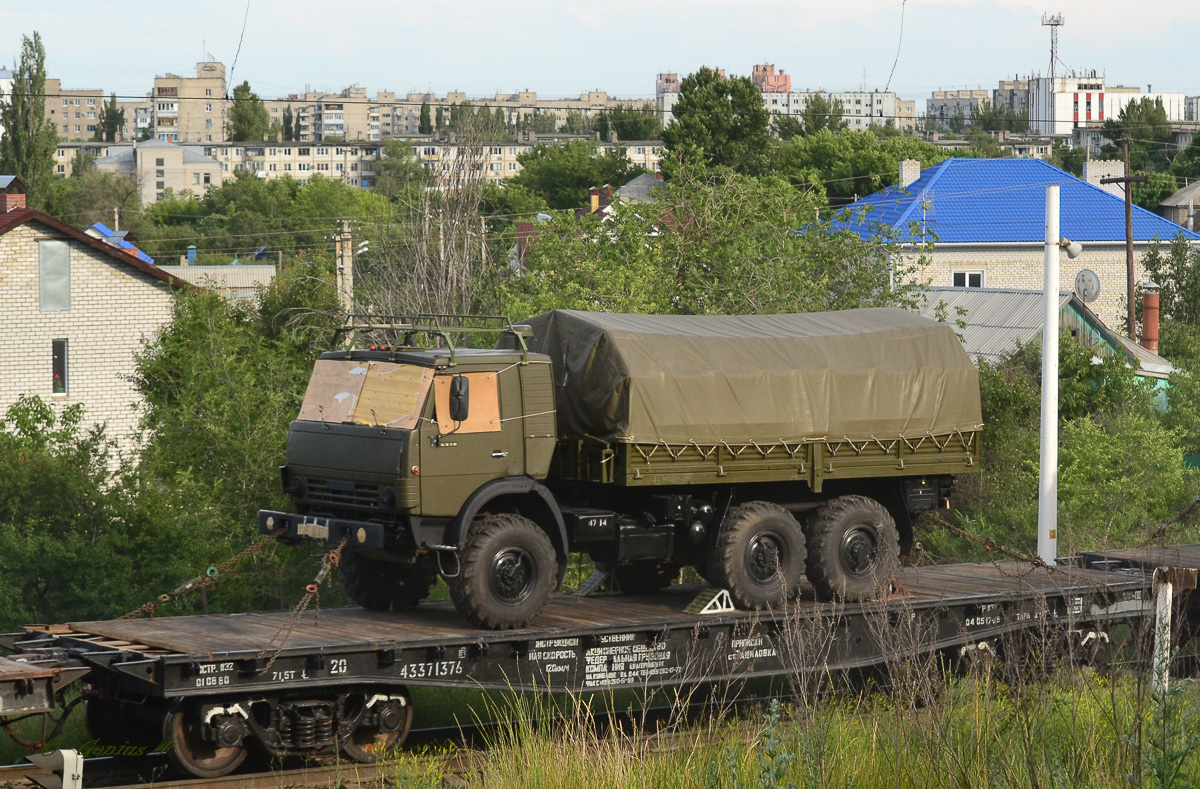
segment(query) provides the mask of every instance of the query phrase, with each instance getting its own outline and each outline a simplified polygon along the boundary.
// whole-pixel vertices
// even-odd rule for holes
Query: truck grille
[[[351,482],[347,481],[308,478],[306,482],[307,495],[309,503],[359,509],[378,509],[380,505],[380,489],[378,485]]]

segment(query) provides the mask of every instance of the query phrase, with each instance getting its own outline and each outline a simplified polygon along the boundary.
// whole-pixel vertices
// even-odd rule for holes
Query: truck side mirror
[[[469,379],[461,374],[452,378],[450,384],[450,395],[449,402],[450,420],[457,422],[462,422],[468,420],[469,406]]]

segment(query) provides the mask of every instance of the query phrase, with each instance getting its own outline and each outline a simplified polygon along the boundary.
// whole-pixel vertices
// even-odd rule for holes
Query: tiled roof
[[[922,172],[920,179],[903,190],[894,185],[847,206],[852,211],[871,209],[848,224],[866,238],[872,231],[869,224],[877,222],[896,229],[904,242],[920,241],[924,236],[936,243],[1043,243],[1045,231],[1045,187],[1054,183],[1060,186],[1060,235],[1079,242],[1125,241],[1124,200],[1038,159],[970,159],[952,158]],[[1135,241],[1169,240],[1181,232],[1189,239],[1200,240],[1200,235],[1134,205],[1133,210],[1133,237]]]

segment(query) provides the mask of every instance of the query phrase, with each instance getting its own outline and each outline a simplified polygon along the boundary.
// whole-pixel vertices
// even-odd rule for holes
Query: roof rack
[[[335,332],[335,344],[342,335],[349,334],[350,338],[346,346],[348,352],[353,350],[358,340],[363,334],[373,332],[389,332],[399,335],[399,342],[393,343],[393,354],[397,346],[414,347],[414,336],[422,333],[439,336],[444,340],[449,351],[449,366],[456,366],[456,348],[450,333],[467,334],[506,334],[515,337],[522,351],[522,364],[528,364],[528,348],[524,338],[532,335],[532,327],[522,324],[514,324],[507,316],[489,315],[423,313],[409,316],[368,314],[350,314],[345,324]]]

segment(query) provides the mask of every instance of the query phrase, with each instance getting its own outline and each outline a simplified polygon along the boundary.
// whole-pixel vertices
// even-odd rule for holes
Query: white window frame
[[[972,288],[976,289],[986,287],[985,271],[977,269],[965,270],[956,270],[952,272],[952,286],[962,288]],[[974,285],[970,284],[972,275],[978,275],[978,284]],[[960,276],[964,284],[959,284]]]

